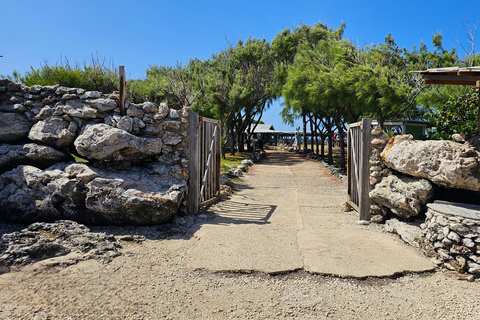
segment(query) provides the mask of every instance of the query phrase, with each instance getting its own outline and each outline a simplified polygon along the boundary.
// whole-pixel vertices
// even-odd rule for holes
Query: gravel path
[[[195,245],[198,239],[169,231],[162,227],[123,228],[97,227],[91,231],[111,233],[115,235],[126,234],[144,235],[148,240],[140,243],[122,241],[122,255],[107,264],[94,260],[83,261],[69,267],[53,266],[46,260],[0,276],[0,319],[477,319],[480,315],[480,282],[473,283],[456,280],[455,274],[442,270],[417,274],[405,274],[392,278],[345,279],[311,274],[301,270],[278,275],[268,275],[260,273],[211,272],[189,268],[187,261],[188,253]],[[21,226],[4,225],[13,231]]]

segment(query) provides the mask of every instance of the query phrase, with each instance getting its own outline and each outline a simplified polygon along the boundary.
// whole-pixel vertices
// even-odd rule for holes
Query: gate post
[[[199,156],[200,158],[199,149],[199,141],[198,137],[199,121],[199,114],[194,112],[190,111],[189,118],[189,127],[188,131],[189,143],[189,161],[188,165],[189,169],[188,186],[187,205],[187,209],[189,213],[198,214],[199,210],[199,196],[200,192],[199,187],[200,183],[200,179]]]
[[[370,206],[369,189],[370,167],[370,146],[371,124],[371,118],[363,118],[361,128],[362,133],[361,154],[359,161],[359,170],[360,168],[359,177],[359,219],[369,221],[371,216],[370,215]]]

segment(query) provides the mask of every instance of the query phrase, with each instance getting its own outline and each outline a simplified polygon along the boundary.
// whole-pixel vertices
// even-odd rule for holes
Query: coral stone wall
[[[476,275],[480,275],[480,206],[462,204],[449,202],[437,201],[428,205],[428,210],[426,214],[426,221],[422,226],[424,238],[421,245],[426,253],[433,258],[437,264],[460,273],[467,273]]]
[[[179,208],[187,191],[186,182],[188,178],[188,129],[189,109],[175,110],[164,104],[158,106],[149,102],[135,104],[126,102],[126,115],[120,116],[117,93],[108,94],[76,88],[36,85],[28,87],[5,80],[0,81],[0,219],[22,222],[29,222],[43,220],[70,219],[84,223],[143,224],[153,224],[167,221]],[[76,162],[72,155],[82,158],[88,162]]]

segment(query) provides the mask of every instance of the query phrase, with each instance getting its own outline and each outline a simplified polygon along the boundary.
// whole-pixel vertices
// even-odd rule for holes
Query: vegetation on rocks
[[[432,37],[432,50],[423,41],[418,47],[414,45],[411,50],[398,47],[392,34],[386,35],[384,43],[373,44],[362,47],[345,39],[343,35],[346,25],[342,23],[336,30],[320,22],[311,26],[303,24],[292,29],[287,28],[279,32],[271,42],[264,39],[250,38],[239,41],[203,60],[193,58],[185,64],[179,62],[173,66],[151,65],[143,79],[131,79],[127,81],[127,98],[134,103],[149,101],[157,103],[166,102],[176,110],[187,105],[202,116],[215,118],[222,121],[224,147],[229,145],[232,155],[250,146],[249,135],[245,138],[243,132],[252,132],[266,110],[274,100],[282,98],[284,102],[281,114],[285,123],[293,124],[296,119],[302,119],[304,138],[307,130],[312,132],[310,149],[325,158],[324,143],[328,141],[329,150],[333,149],[332,141],[335,133],[339,136],[341,151],[340,166],[345,167],[344,139],[347,124],[358,121],[363,117],[375,118],[382,127],[386,119],[430,120],[435,126],[430,138],[448,138],[454,133],[472,133],[478,107],[478,88],[472,91],[460,86],[436,86],[424,85],[421,76],[409,71],[443,67],[480,65],[480,54],[475,52],[473,43],[475,29],[465,30],[472,40],[471,50],[466,50],[463,60],[454,48],[448,50],[443,47],[442,36],[439,32]],[[91,62],[73,65],[66,59],[53,66],[46,62],[38,69],[33,68],[23,76],[16,72],[9,79],[31,86],[35,84],[46,85],[58,84],[68,87],[79,87],[89,90],[109,93],[117,89],[118,84],[116,68],[97,56],[92,55]],[[327,162],[333,164],[333,153],[328,151]],[[321,139],[313,139],[315,134]]]

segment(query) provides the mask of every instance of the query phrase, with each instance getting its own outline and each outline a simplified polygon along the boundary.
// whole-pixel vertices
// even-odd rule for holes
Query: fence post
[[[199,163],[199,141],[198,137],[199,121],[199,114],[194,112],[190,111],[189,118],[189,127],[188,131],[189,141],[189,171],[188,186],[187,205],[187,209],[189,213],[198,214],[199,208],[199,176],[200,172]]]
[[[369,189],[370,167],[370,146],[371,124],[371,118],[363,118],[361,128],[362,132],[361,155],[359,162],[359,170],[360,168],[359,177],[359,192],[360,196],[359,201],[359,219],[369,221],[370,219],[370,206]]]
[[[218,137],[216,141],[215,154],[216,163],[215,170],[215,190],[216,196],[220,195],[221,179],[220,180],[221,162],[221,140],[222,136],[221,127],[221,123],[220,121],[217,125],[217,127]]]
[[[120,85],[119,92],[120,92],[119,96],[118,107],[120,110],[120,115],[124,116],[125,114],[125,98],[127,94],[126,92],[125,75],[125,66],[120,66],[119,68],[118,66],[118,71],[120,78]]]

